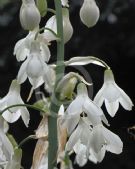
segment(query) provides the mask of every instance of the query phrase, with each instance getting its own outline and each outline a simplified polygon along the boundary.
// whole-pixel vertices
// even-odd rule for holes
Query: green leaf
[[[47,11],[47,0],[36,0],[36,3],[42,17],[44,17],[46,15]]]

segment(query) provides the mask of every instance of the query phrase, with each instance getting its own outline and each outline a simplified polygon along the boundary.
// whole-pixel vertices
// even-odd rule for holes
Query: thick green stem
[[[55,4],[56,15],[57,21],[57,34],[58,36],[61,40],[57,42],[57,57],[56,74],[56,81],[55,88],[56,88],[58,81],[63,77],[64,73],[64,48],[63,31],[63,27],[62,10],[61,1],[59,0],[54,0]],[[48,132],[49,130],[48,137],[49,144],[48,155],[48,169],[53,169],[56,167],[57,163],[57,154],[58,146],[57,129],[57,118],[51,117],[51,115],[48,119]],[[57,97],[57,93],[55,93],[55,89],[54,88],[54,93],[52,97],[51,105],[50,107],[51,113],[58,113],[59,107],[60,107],[60,103]]]

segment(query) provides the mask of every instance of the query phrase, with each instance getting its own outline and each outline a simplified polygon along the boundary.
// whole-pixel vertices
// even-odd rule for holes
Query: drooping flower
[[[30,54],[31,44],[34,40],[37,32],[40,30],[38,28],[34,30],[29,32],[29,33],[26,37],[22,39],[17,42],[14,48],[14,55],[16,55],[17,61],[22,61],[26,59],[28,57],[29,57]],[[47,40],[45,38],[43,34],[38,34],[36,40],[39,43],[42,57],[44,58],[46,62],[48,62],[50,58],[50,51],[48,47],[48,43],[49,44]]]
[[[131,100],[127,94],[115,83],[113,72],[110,70],[106,70],[104,74],[104,83],[102,87],[97,94],[94,99],[98,106],[102,106],[102,105],[105,100],[105,105],[108,112],[110,116],[114,117],[119,107],[119,103],[127,110],[131,110],[133,105],[132,101]]]
[[[91,136],[91,129],[90,125],[87,124],[84,119],[81,118],[79,121],[79,124],[78,125],[69,138],[69,139],[66,145],[66,151],[72,151],[75,145],[79,142],[84,145],[87,146],[89,145],[89,140]]]
[[[0,101],[0,109],[2,110],[12,105],[20,104],[24,104],[23,100],[21,99],[20,92],[20,86],[17,81],[18,80],[13,80],[9,89],[9,91],[7,95],[2,99]],[[9,109],[4,112],[3,113],[2,115],[5,120],[10,123],[12,123],[18,120],[20,117],[21,116],[26,126],[28,127],[30,116],[29,118],[29,113],[26,107],[14,107]]]
[[[106,124],[108,123],[106,118],[105,117],[103,112],[100,107],[97,106],[88,96],[87,90],[86,86],[82,83],[81,83],[78,85],[77,96],[71,103],[67,109],[65,113],[65,124],[67,125],[68,133],[71,133],[75,127],[77,125],[79,121],[81,116],[86,116],[89,121],[90,124],[92,125],[96,125],[100,123],[101,123],[102,119]]]
[[[27,78],[27,76],[29,80],[34,89],[38,87],[44,83],[44,79],[46,78],[46,74],[49,74],[50,70],[49,66],[45,63],[46,59],[47,59],[45,55],[43,58],[40,52],[40,45],[37,41],[33,41],[31,45],[31,48],[29,57],[27,57],[27,58],[22,65],[18,73],[17,79],[20,84],[24,82]]]
[[[95,0],[84,0],[84,2],[80,10],[80,16],[81,20],[87,27],[91,27],[95,25],[97,22],[99,18],[99,9],[97,5],[96,4]]]
[[[35,4],[35,1],[33,0],[21,0],[23,1],[22,4],[20,11],[20,20],[22,27],[26,30],[33,30],[39,26],[40,20],[41,19],[39,10],[38,9]]]
[[[72,36],[73,33],[73,29],[69,19],[69,12],[67,8],[63,8],[63,12],[62,10],[63,16],[63,26],[64,42],[67,43],[69,41]],[[57,28],[56,15],[55,15],[51,17],[47,22],[45,26],[45,28],[48,28],[55,32],[57,35]],[[58,38],[58,37],[54,35],[51,31],[47,30],[45,30],[44,33],[45,38],[49,41],[57,40]]]
[[[105,155],[106,150],[107,151],[111,152],[115,154],[119,154],[121,153],[123,148],[123,144],[121,140],[117,135],[113,133],[102,125],[101,124],[96,126],[95,126],[92,131],[91,133],[90,144],[90,150],[91,150],[90,152],[92,156],[96,159],[95,161],[95,163],[97,159],[97,162],[101,162],[103,159]]]

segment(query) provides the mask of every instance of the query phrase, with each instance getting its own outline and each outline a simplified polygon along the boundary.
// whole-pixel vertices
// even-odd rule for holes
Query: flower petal
[[[106,149],[111,152],[116,154],[120,154],[121,153],[123,148],[123,144],[121,140],[117,135],[113,133],[109,130],[107,128],[103,127],[103,134],[107,142],[107,144]]]
[[[78,148],[77,146],[76,158],[75,159],[77,163],[80,167],[82,167],[86,164],[88,159],[87,158],[86,154],[87,148],[85,145],[81,144],[79,144]]]
[[[111,117],[114,117],[116,113],[117,112],[119,107],[119,103],[117,99],[115,102],[107,102],[109,101],[105,99],[105,104],[107,111]]]
[[[72,102],[67,109],[66,112],[68,115],[73,115],[78,114],[78,116],[81,112],[82,114],[83,109],[82,111],[82,106],[84,102],[84,98],[81,96],[77,96],[75,100],[73,101]]]
[[[105,85],[104,84],[100,90],[99,90],[94,99],[94,101],[100,108],[102,105],[104,100],[103,95],[105,89]]]
[[[29,123],[30,117],[29,113],[27,109],[28,108],[23,108],[25,107],[21,108],[21,116],[23,120],[25,125],[26,125],[27,128]]]
[[[47,62],[49,61],[50,57],[50,51],[47,45],[43,43],[42,42],[40,48],[41,46],[41,54],[42,56],[44,61]]]
[[[10,123],[12,123],[18,120],[21,115],[21,114],[20,110],[19,110],[15,112],[11,112],[7,110],[8,111],[5,111],[2,115],[5,120]]]
[[[73,148],[75,144],[76,144],[80,137],[80,131],[78,127],[77,127],[73,133],[71,135],[66,145],[66,151],[71,151]]]
[[[104,126],[101,125],[97,125],[99,126],[95,126],[93,129],[90,142],[91,147],[94,151],[95,153],[99,153],[100,152],[102,147],[105,143],[105,141],[102,131],[102,127]]]
[[[27,79],[26,69],[28,62],[28,60],[26,60],[21,66],[17,76],[18,83],[21,84]]]
[[[131,100],[127,94],[120,88],[118,87],[119,90],[121,94],[121,96],[118,100],[124,108],[124,109],[128,110],[132,110],[133,104]]]

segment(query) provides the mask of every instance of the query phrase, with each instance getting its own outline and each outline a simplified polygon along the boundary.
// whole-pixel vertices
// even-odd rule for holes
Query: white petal
[[[121,140],[117,135],[113,133],[109,130],[107,128],[103,127],[103,134],[107,142],[107,144],[106,149],[111,152],[116,154],[120,154],[121,153],[123,148],[123,144]]]
[[[21,115],[21,114],[20,110],[19,110],[15,112],[11,112],[7,110],[8,111],[5,111],[2,115],[5,120],[10,123],[12,123],[18,120]]]
[[[133,103],[132,102],[128,95],[120,88],[118,87],[119,90],[121,94],[120,98],[118,100],[124,108],[124,109],[128,110],[132,110]]]
[[[50,51],[47,45],[43,43],[41,43],[41,54],[45,62],[48,62],[50,58]]]
[[[68,2],[68,0],[61,0],[63,6],[68,7],[69,7]]]
[[[102,125],[97,125],[99,126],[95,126],[93,129],[90,142],[91,147],[94,151],[95,153],[99,153],[100,152],[102,147],[105,143],[105,141],[102,131]]]
[[[94,115],[96,116],[100,116],[104,114],[103,113],[102,109],[95,104],[92,100],[87,97],[85,100],[84,105],[85,109],[90,112]]]
[[[91,56],[78,56],[77,57],[73,57],[70,59],[71,60],[65,61],[66,66],[79,65],[83,65],[92,64],[90,63],[94,64],[104,67],[104,65],[103,65],[101,60],[95,57]]]
[[[9,140],[3,131],[0,130],[0,141],[2,144],[2,148],[4,152],[3,152],[5,155],[7,159],[7,160],[11,160],[11,158],[14,152],[13,149],[13,147]]]
[[[29,113],[27,109],[28,108],[23,108],[25,107],[21,108],[21,116],[23,120],[25,125],[26,125],[27,128],[29,123],[30,117]]]
[[[77,127],[70,137],[66,145],[66,151],[71,151],[76,143],[77,143],[80,137],[80,131],[78,127]]]
[[[64,116],[64,105],[62,104],[59,109],[58,114],[60,116]]]
[[[29,80],[34,89],[38,88],[40,86],[44,83],[43,77],[41,76],[37,78],[32,78],[28,77]]]
[[[108,82],[103,84],[105,85],[104,86],[103,97],[109,101],[110,102],[115,102],[120,96],[120,92],[117,88],[116,83]]]
[[[77,125],[79,123],[80,115],[75,115],[69,116],[71,115],[65,115],[63,119],[62,120],[62,125],[67,128],[67,131],[69,135],[70,135]]]
[[[36,53],[34,54],[32,54],[31,57],[32,57],[29,61],[27,65],[26,70],[28,77],[33,78],[37,78],[42,75],[43,75],[43,67],[42,62],[41,62],[39,57],[41,56],[38,57]]]
[[[28,60],[26,60],[21,66],[17,76],[18,83],[20,84],[24,82],[27,78],[26,69],[28,62]]]
[[[73,34],[73,28],[69,19],[69,10],[67,8],[63,8],[63,12],[62,10],[63,14],[63,24],[64,38],[64,43],[67,43],[71,38]]]
[[[19,40],[16,44],[14,50],[14,55],[16,55],[17,61],[23,61],[26,57],[27,56],[29,55],[29,51],[26,47],[25,44],[26,38]]]
[[[119,107],[119,103],[117,99],[115,102],[107,102],[109,101],[105,99],[105,104],[107,111],[111,117],[114,117],[116,113],[117,112]]]
[[[7,106],[7,102],[6,102],[8,98],[8,94],[2,99],[0,99],[0,110],[2,110],[6,108]]]
[[[77,164],[81,167],[85,165],[87,162],[87,158],[86,154],[87,148],[85,145],[81,144],[78,146],[78,148],[75,160],[76,160]]]
[[[73,101],[72,102],[67,109],[67,111],[66,111],[68,115],[73,115],[78,114],[78,116],[81,112],[82,114],[83,109],[82,111],[82,107],[84,100],[85,99],[81,96],[77,96],[75,100]]]
[[[57,29],[56,20],[56,16],[55,15],[51,17],[47,22],[45,26],[45,27],[50,29],[54,31],[56,33],[57,33]],[[52,33],[48,30],[45,30],[44,33],[45,38],[49,41],[52,41],[57,39],[57,37]]]
[[[98,153],[96,153],[91,149],[90,153],[89,160],[95,163],[100,162],[102,161],[105,156],[105,152],[106,152],[105,146],[104,145]]]
[[[102,105],[104,100],[103,95],[105,88],[104,84],[100,90],[99,90],[94,99],[94,101],[100,108]]]

